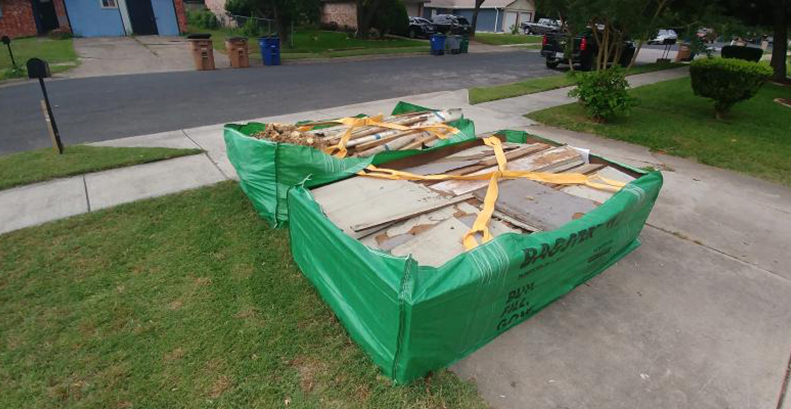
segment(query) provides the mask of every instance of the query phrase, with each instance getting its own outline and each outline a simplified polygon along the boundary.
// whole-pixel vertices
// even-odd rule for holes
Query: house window
[[[102,8],[118,8],[117,4],[117,0],[100,0],[100,4]]]

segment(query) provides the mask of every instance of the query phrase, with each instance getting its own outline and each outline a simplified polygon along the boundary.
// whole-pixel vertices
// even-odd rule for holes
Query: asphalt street
[[[196,71],[116,76],[48,81],[47,87],[61,136],[66,144],[91,142],[289,113],[423,93],[510,82],[518,79],[558,74],[545,68],[543,58],[536,52],[514,51],[437,57],[417,56],[357,61],[344,61],[205,72]],[[51,146],[40,108],[41,90],[36,82],[0,87],[0,154]]]

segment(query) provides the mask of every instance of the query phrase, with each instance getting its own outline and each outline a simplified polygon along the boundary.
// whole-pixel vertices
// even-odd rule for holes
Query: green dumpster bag
[[[241,188],[251,201],[259,215],[276,226],[288,221],[287,192],[290,187],[303,183],[308,188],[319,186],[352,176],[369,165],[378,165],[406,157],[431,151],[475,138],[475,129],[472,121],[463,118],[449,124],[461,130],[460,132],[438,142],[431,149],[419,150],[387,151],[368,157],[352,157],[339,159],[310,147],[256,139],[248,136],[264,130],[266,124],[253,122],[245,124],[227,124],[224,128],[224,138],[228,157],[237,172]],[[392,110],[392,115],[431,109],[400,101]]]
[[[339,318],[352,338],[366,351],[386,376],[398,383],[405,383],[460,360],[504,332],[529,318],[554,301],[609,267],[640,245],[639,235],[659,194],[663,179],[660,172],[649,173],[622,165],[642,174],[596,209],[556,230],[529,234],[504,234],[456,257],[440,267],[420,266],[412,257],[397,257],[368,247],[345,234],[326,217],[305,186],[295,186],[289,193],[291,251],[298,266]],[[509,141],[525,140],[524,132],[505,132]]]

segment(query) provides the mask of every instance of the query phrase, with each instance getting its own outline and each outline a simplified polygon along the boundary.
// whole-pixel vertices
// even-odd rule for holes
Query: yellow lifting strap
[[[339,158],[343,158],[347,155],[346,145],[350,139],[355,128],[366,126],[373,126],[395,130],[408,131],[424,131],[434,135],[441,139],[446,138],[448,134],[455,134],[459,132],[458,129],[445,124],[439,123],[429,125],[411,126],[406,126],[392,123],[382,122],[383,117],[381,114],[373,117],[367,117],[359,118],[351,117],[341,118],[332,122],[339,123],[348,126],[337,145],[326,148],[324,152],[328,154],[332,154]]]
[[[507,160],[500,139],[496,137],[484,137],[484,143],[493,148],[497,162],[497,170],[491,172],[469,175],[450,175],[446,174],[426,175],[418,175],[396,170],[380,168],[370,165],[358,173],[358,175],[393,180],[424,180],[433,181],[456,180],[490,180],[482,209],[472,227],[462,238],[462,242],[466,250],[470,250],[480,245],[475,237],[475,233],[481,233],[483,242],[487,242],[493,239],[488,229],[488,223],[494,211],[498,195],[498,180],[503,179],[514,179],[521,178],[545,183],[558,184],[582,184],[593,188],[615,192],[626,186],[623,182],[607,179],[597,175],[590,176],[579,173],[547,173],[524,171],[512,171],[506,169]]]

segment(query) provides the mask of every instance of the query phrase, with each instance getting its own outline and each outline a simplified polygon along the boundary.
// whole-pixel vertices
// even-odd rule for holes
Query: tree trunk
[[[375,13],[381,4],[381,0],[368,0],[367,2],[364,0],[356,0],[357,22],[357,29],[355,37],[359,39],[368,39],[371,22]]]
[[[284,47],[284,45],[289,44],[290,36],[291,33],[290,28],[291,22],[287,14],[283,12],[279,5],[275,4],[272,9],[276,27],[276,31],[280,40],[281,47]]]
[[[788,40],[788,23],[786,20],[786,8],[785,1],[776,1],[777,7],[774,13],[774,40],[771,64],[773,68],[773,80],[784,84],[787,80],[787,62]]]
[[[471,26],[471,31],[469,34],[469,38],[474,38],[477,30],[477,23],[479,11],[481,6],[484,2],[486,0],[475,0],[475,5],[472,17]],[[496,32],[496,28],[495,26],[495,30]]]

